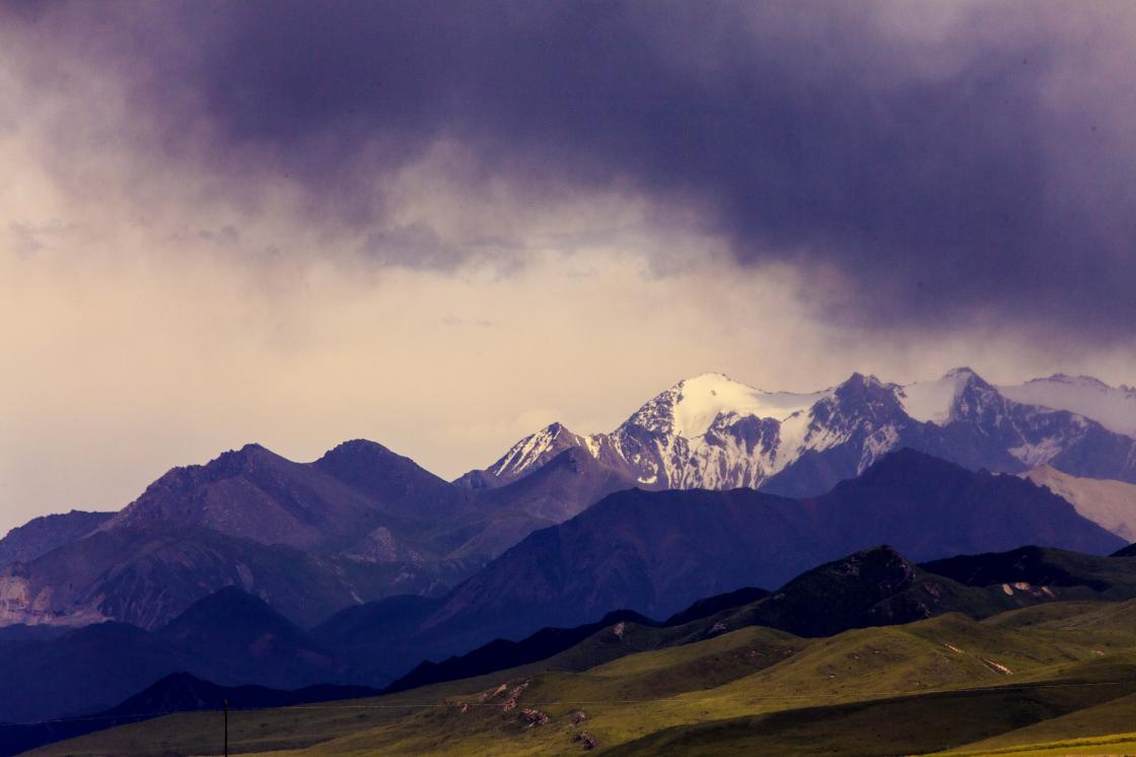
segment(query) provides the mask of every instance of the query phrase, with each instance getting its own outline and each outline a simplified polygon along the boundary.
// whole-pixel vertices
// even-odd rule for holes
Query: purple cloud
[[[166,133],[163,149],[176,150],[186,120],[204,115],[212,130],[206,156],[221,170],[240,165],[237,183],[282,174],[299,183],[320,211],[382,243],[394,234],[364,184],[404,166],[442,138],[468,146],[484,173],[530,188],[532,198],[625,185],[650,199],[699,207],[710,227],[730,240],[737,265],[784,262],[838,272],[848,284],[845,296],[817,308],[871,327],[898,324],[932,330],[983,322],[1061,331],[1094,342],[1128,341],[1136,314],[1136,165],[1132,162],[1132,102],[1118,99],[1136,43],[1107,27],[1132,28],[1133,12],[1122,4],[1002,3],[965,7],[937,32],[909,4],[739,3],[304,2],[257,1],[140,4],[16,6],[8,13],[30,32],[81,42],[44,52],[87,56],[136,82],[137,106],[158,115]],[[394,228],[424,265],[439,266],[463,257],[424,228]]]

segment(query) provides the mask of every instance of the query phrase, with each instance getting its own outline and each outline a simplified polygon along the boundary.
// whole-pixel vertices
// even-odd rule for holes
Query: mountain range
[[[1106,555],[1126,546],[1123,540],[1080,515],[1063,499],[1021,477],[972,471],[912,450],[899,450],[821,497],[796,500],[747,489],[725,490],[618,491],[564,523],[535,531],[441,596],[404,595],[367,602],[301,625],[238,583],[205,595],[167,621],[145,627],[108,621],[64,631],[52,625],[10,626],[0,645],[10,686],[0,693],[0,709],[12,720],[31,720],[102,710],[167,674],[183,670],[223,685],[254,684],[286,689],[320,683],[384,686],[422,661],[465,652],[495,639],[521,639],[543,627],[591,624],[615,610],[683,622],[703,612],[720,612],[722,603],[699,607],[698,600],[753,586],[777,587],[808,568],[883,542],[917,561],[1010,549],[1025,543],[1072,549],[1091,555]],[[878,614],[881,619],[904,617],[952,593],[941,589],[922,591]],[[761,606],[781,617],[805,617],[775,596]],[[802,621],[768,620],[800,634],[810,633]],[[766,594],[748,588],[733,597],[759,603]],[[113,528],[79,543],[99,543],[120,533]],[[289,569],[289,563],[263,567],[269,577]],[[296,550],[292,547],[258,545],[260,549]],[[235,555],[249,565],[249,554]]]
[[[236,585],[258,595],[300,624],[310,624],[343,607],[394,594],[443,592],[536,528],[559,522],[548,514],[576,510],[623,485],[600,471],[577,465],[571,452],[533,479],[479,493],[445,481],[375,443],[358,440],[342,444],[311,464],[294,463],[256,444],[225,453],[207,464],[173,469],[149,486],[140,497],[118,513],[75,513],[38,519],[12,532],[0,544],[0,625],[47,623],[77,625],[111,619],[152,629],[170,620],[196,600],[224,586]]]
[[[568,448],[585,451],[600,465],[643,487],[664,489],[749,487],[792,496],[814,496],[861,472],[890,450],[909,446],[972,468],[1017,473],[1045,463],[1072,475],[1136,482],[1136,389],[1110,387],[1095,379],[1057,375],[1014,386],[994,387],[969,368],[957,368],[935,381],[899,385],[856,373],[838,386],[809,393],[769,392],[744,385],[721,374],[707,373],[680,382],[648,401],[612,432],[580,436],[556,422],[519,441],[489,468],[470,472],[458,480],[469,487],[483,488],[519,480]]]
[[[581,435],[555,423],[519,442],[494,464],[448,482],[381,445],[363,440],[345,442],[312,463],[294,463],[256,444],[225,453],[206,464],[172,469],[118,513],[73,513],[36,519],[0,540],[0,625],[45,623],[76,626],[109,619],[156,629],[211,592],[234,584],[260,597],[299,625],[310,626],[340,609],[405,593],[439,598],[531,533],[569,520],[611,493],[634,488],[643,490],[752,488],[799,499],[821,496],[843,480],[855,478],[890,451],[911,447],[971,469],[1023,474],[1042,465],[1067,477],[1136,482],[1136,442],[1129,436],[1136,392],[1083,377],[1058,376],[997,388],[963,367],[935,381],[900,386],[856,373],[836,387],[809,393],[765,392],[712,373],[685,380],[649,400],[612,433]],[[1079,497],[1061,489],[1083,513],[1121,536],[1132,525],[1096,490]]]

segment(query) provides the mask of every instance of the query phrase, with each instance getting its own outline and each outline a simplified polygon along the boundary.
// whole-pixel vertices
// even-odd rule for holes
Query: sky
[[[1136,385],[1136,5],[1129,2],[430,2],[18,2],[0,3],[0,532],[45,512],[121,508],[167,469],[255,441],[296,460],[310,460],[345,438],[374,439],[448,478],[492,462],[516,439],[555,419],[582,433],[613,429],[646,399],[686,376],[717,370],[761,388],[811,390],[835,384],[856,370],[903,383],[969,364],[992,382],[1012,382],[1060,371]]]

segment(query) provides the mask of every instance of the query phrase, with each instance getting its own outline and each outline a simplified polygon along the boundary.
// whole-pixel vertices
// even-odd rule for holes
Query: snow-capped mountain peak
[[[486,470],[500,482],[512,480],[541,465],[562,451],[574,447],[592,448],[589,440],[574,433],[558,421],[553,423],[523,438],[512,447],[497,461]]]
[[[978,374],[968,367],[958,367],[947,372],[937,380],[912,383],[898,388],[897,395],[906,413],[913,419],[942,426],[951,420],[961,394],[968,386],[975,385],[982,387],[989,386]]]
[[[1094,379],[1055,376],[1008,388],[994,387],[971,369],[962,366],[936,380],[900,385],[856,372],[836,387],[813,393],[770,392],[741,383],[717,372],[686,378],[650,399],[614,431],[580,437],[556,423],[522,440],[486,471],[475,471],[462,478],[471,486],[499,485],[528,474],[565,449],[574,446],[586,450],[599,466],[635,485],[657,488],[762,488],[796,497],[818,494],[842,479],[854,477],[891,450],[906,446],[932,453],[969,467],[1014,473],[1045,462],[1069,473],[1136,481],[1136,390],[1110,387]]]
[[[768,392],[733,380],[721,373],[705,373],[679,382],[643,405],[627,422],[651,431],[691,439],[703,436],[720,416],[772,418],[780,421],[799,411],[809,408],[827,392],[803,394],[787,392]]]

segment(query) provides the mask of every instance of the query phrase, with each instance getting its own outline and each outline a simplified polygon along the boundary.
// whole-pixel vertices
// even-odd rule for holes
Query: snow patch
[[[1010,454],[1028,466],[1039,466],[1047,463],[1055,458],[1063,449],[1062,439],[1055,437],[1047,437],[1035,443],[1025,442],[1021,445],[1007,450]]]
[[[561,434],[572,434],[559,423],[554,423],[526,437],[513,446],[498,462],[489,468],[489,472],[496,476],[526,470],[540,461],[541,457],[554,448],[556,441]]]
[[[1006,675],[1013,675],[1013,671],[1006,666],[993,660],[986,658],[978,658],[984,663],[996,672]]]
[[[938,380],[913,383],[899,388],[897,396],[906,413],[912,418],[918,421],[943,425],[949,421],[957,397],[974,375],[969,369],[954,369]]]
[[[779,469],[784,467],[791,461],[796,459],[804,445],[812,419],[810,412],[801,411],[793,414],[780,423],[780,439],[776,456],[776,460]]]
[[[684,380],[664,394],[672,394],[672,433],[689,439],[704,435],[719,415],[751,416],[781,420],[809,408],[829,392],[804,394],[788,392],[767,392],[735,381],[720,373],[709,373]]]
[[[867,437],[858,466],[859,472],[863,472],[888,452],[897,446],[899,440],[898,433],[894,426],[889,425],[878,429]]]

